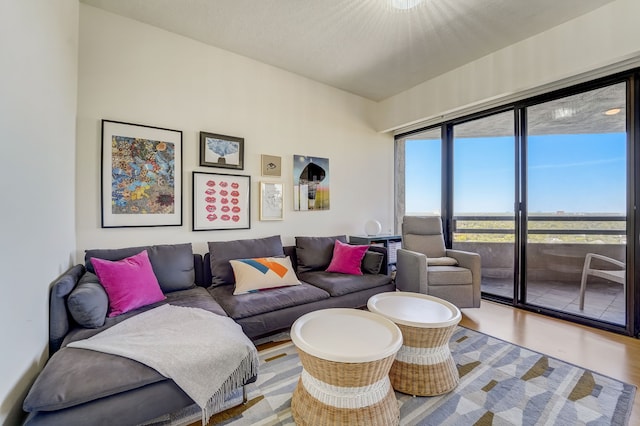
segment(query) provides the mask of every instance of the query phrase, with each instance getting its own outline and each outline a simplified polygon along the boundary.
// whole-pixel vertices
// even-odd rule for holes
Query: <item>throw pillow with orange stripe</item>
[[[250,293],[273,288],[300,284],[293,269],[289,256],[282,258],[271,257],[229,260],[235,276],[235,288],[233,294],[236,295]]]

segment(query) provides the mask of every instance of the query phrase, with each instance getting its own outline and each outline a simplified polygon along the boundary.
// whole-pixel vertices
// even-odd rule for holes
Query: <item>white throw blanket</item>
[[[203,425],[207,423],[211,415],[218,411],[228,393],[243,386],[244,381],[258,374],[259,361],[256,348],[242,330],[240,326],[231,319],[197,308],[163,305],[128,319],[87,339],[73,342],[67,347],[81,348],[118,355],[140,362],[154,369],[164,376],[173,380],[202,410]]]

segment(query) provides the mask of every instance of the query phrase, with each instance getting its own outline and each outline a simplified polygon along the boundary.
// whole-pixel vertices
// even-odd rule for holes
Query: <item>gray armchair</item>
[[[442,232],[442,222],[440,216],[405,216],[402,225],[402,248],[397,250],[396,286],[398,290],[427,294],[447,300],[460,308],[473,307],[479,307],[481,299],[481,261],[480,254],[450,249],[446,249]]]

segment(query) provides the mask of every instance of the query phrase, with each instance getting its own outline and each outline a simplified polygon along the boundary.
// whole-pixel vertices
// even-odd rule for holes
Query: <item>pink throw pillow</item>
[[[118,261],[112,261],[95,258],[91,258],[91,262],[101,283],[105,289],[109,300],[109,312],[108,317],[113,317],[146,305],[154,303],[165,299],[153,270],[146,249],[138,254]]]
[[[368,245],[352,245],[340,242],[339,240],[336,240],[334,245],[333,256],[331,261],[326,270],[328,272],[332,272],[355,275],[363,275],[360,266],[363,258],[368,248]]]

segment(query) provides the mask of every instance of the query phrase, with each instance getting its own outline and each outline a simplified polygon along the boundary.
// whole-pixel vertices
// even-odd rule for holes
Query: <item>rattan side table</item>
[[[393,388],[400,392],[412,395],[427,396],[444,394],[454,389],[459,381],[459,374],[448,345],[449,340],[461,318],[461,313],[456,306],[444,300],[423,294],[404,292],[389,292],[375,295],[370,298],[367,305],[370,311],[382,315],[397,324],[403,335],[403,345],[397,354],[390,371],[390,377]]]
[[[389,371],[402,342],[402,335],[399,328],[391,321],[379,315],[358,309],[335,308],[316,311],[302,316],[291,327],[291,338],[297,349],[302,363],[303,370],[291,400],[292,415],[297,425],[375,425],[386,426],[399,424],[399,408],[389,377]]]

